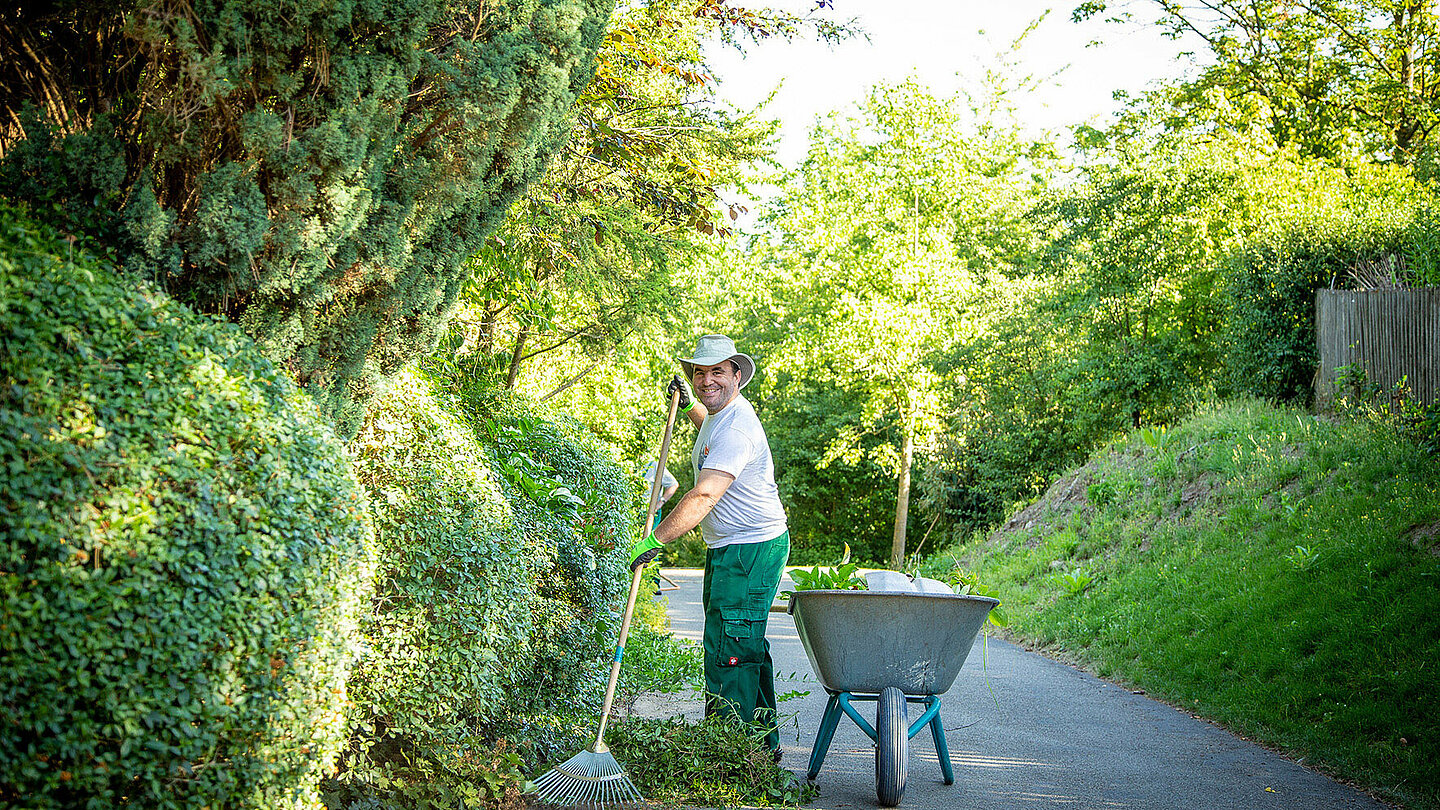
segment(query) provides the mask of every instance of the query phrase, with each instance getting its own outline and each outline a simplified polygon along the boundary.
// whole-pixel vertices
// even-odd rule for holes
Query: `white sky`
[[[783,122],[778,157],[784,165],[794,165],[804,156],[808,130],[817,115],[853,105],[871,85],[881,81],[901,81],[913,72],[937,94],[947,95],[965,83],[972,86],[1027,25],[1049,9],[1050,13],[1019,49],[1019,69],[1038,78],[1059,74],[1017,105],[1022,125],[1031,130],[1056,129],[1105,117],[1120,106],[1111,97],[1116,88],[1138,93],[1157,79],[1179,76],[1191,63],[1175,59],[1182,45],[1164,38],[1156,25],[1138,23],[1112,24],[1097,18],[1080,24],[1071,22],[1070,13],[1079,0],[1065,4],[1021,0],[834,0],[833,19],[855,18],[871,39],[856,38],[832,48],[810,41],[769,41],[748,47],[746,56],[717,43],[706,55],[721,81],[721,97],[740,107],[753,107],[784,81],[769,114]],[[801,13],[813,5],[812,0],[771,0],[770,5]],[[1150,4],[1120,2],[1110,3],[1146,14]]]

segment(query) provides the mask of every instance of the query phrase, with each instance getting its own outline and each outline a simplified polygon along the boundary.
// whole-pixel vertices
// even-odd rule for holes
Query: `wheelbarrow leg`
[[[929,723],[943,775],[943,784],[948,785],[953,784],[954,780],[953,770],[941,717],[938,710]],[[941,699],[937,696],[930,696],[926,701],[927,707],[933,704],[938,707]]]
[[[837,727],[842,711],[840,707],[840,697],[838,693],[832,693],[828,701],[812,751],[807,777],[807,781],[814,781],[818,775]]]

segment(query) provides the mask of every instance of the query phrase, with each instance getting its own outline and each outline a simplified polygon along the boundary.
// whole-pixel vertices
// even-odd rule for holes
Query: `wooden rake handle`
[[[596,741],[591,750],[596,753],[602,753],[608,750],[603,741],[604,732],[609,718],[618,681],[624,649],[644,570],[643,565],[634,570],[604,700]],[[665,467],[667,460],[681,391],[677,390],[672,394],[658,459],[654,472],[648,507],[640,531],[640,539],[644,538],[648,532],[654,514],[659,506]]]

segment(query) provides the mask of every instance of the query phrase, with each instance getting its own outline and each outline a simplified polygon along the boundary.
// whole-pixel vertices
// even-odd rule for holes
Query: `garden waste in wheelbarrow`
[[[876,744],[877,795],[881,806],[897,806],[904,791],[908,762],[908,740],[929,725],[946,785],[954,783],[953,772],[940,715],[940,695],[951,687],[996,599],[972,595],[840,590],[809,590],[792,593],[789,609],[814,672],[830,696],[812,752],[807,778],[817,778],[842,713],[849,716]],[[852,702],[877,702],[876,724],[872,727],[853,707]],[[907,720],[906,703],[924,704],[926,710],[912,723]]]

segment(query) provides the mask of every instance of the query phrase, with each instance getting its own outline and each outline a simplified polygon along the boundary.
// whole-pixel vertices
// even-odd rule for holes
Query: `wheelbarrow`
[[[969,595],[839,590],[808,590],[793,593],[788,608],[815,674],[830,696],[809,761],[808,780],[816,780],[842,714],[850,717],[875,743],[877,796],[880,806],[898,806],[906,786],[909,740],[929,726],[946,786],[955,780],[940,715],[941,695],[951,687],[996,599]],[[876,721],[874,727],[853,707],[856,702],[877,702]],[[925,710],[912,722],[907,719],[909,703],[922,704]]]

